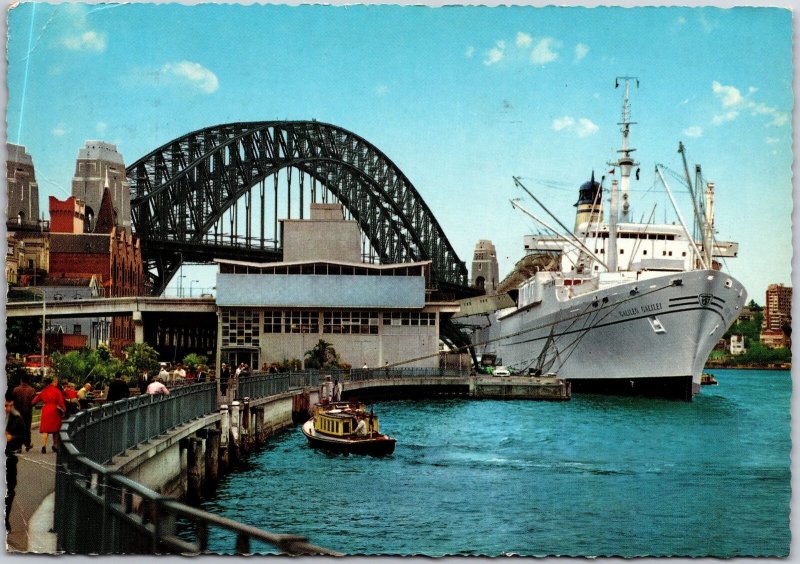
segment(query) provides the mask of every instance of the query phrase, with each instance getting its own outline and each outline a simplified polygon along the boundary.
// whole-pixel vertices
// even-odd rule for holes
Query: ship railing
[[[77,554],[156,554],[167,553],[200,554],[207,552],[209,532],[220,528],[222,537],[230,540],[233,553],[246,554],[253,552],[252,543],[265,543],[284,553],[294,555],[338,555],[332,551],[312,545],[302,536],[276,534],[242,524],[189,506],[154,491],[105,466],[114,458],[179,426],[215,412],[217,408],[216,381],[174,388],[169,395],[142,395],[106,404],[81,412],[63,422],[59,433],[60,443],[56,461],[54,524],[58,551]],[[195,524],[179,537],[176,527],[178,519]],[[268,392],[269,386],[258,389]]]

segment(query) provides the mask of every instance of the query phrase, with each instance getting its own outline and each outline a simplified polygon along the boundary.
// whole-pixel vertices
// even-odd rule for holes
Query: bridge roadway
[[[214,298],[182,298],[133,296],[135,297],[120,297],[63,301],[47,300],[46,305],[46,317],[51,318],[96,317],[106,317],[132,315],[136,318],[136,312],[147,313],[216,313],[216,303]],[[42,300],[37,301],[15,302],[6,303],[6,317],[23,317],[38,316],[42,314]]]

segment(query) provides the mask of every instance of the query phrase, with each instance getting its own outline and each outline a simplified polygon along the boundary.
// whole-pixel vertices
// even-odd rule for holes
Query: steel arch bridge
[[[282,259],[279,219],[303,218],[309,202],[339,201],[362,231],[362,253],[365,260],[385,263],[432,260],[432,282],[441,290],[462,294],[469,291],[467,271],[432,213],[408,178],[387,156],[363,138],[340,127],[315,121],[269,121],[223,124],[191,132],[164,145],[133,163],[126,170],[131,189],[133,226],[142,243],[144,258],[153,277],[153,294],[160,295],[183,262],[209,262],[216,256],[258,261],[278,261]]]

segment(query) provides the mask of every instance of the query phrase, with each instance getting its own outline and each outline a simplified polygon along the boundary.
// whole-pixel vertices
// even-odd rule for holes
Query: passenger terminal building
[[[342,361],[356,368],[399,364],[405,367],[438,367],[439,324],[458,310],[457,302],[430,302],[430,261],[394,264],[372,264],[360,262],[361,243],[358,222],[345,220],[340,204],[312,204],[310,220],[286,220],[282,222],[284,263],[255,263],[217,259],[218,359],[231,364],[247,363],[254,368],[288,359],[300,359],[322,339],[332,344]]]

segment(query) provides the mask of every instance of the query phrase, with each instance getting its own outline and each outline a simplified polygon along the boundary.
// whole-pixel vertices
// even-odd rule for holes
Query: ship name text
[[[657,302],[655,303],[647,304],[640,307],[634,307],[622,310],[618,312],[621,317],[628,317],[644,313],[649,313],[659,311],[663,309],[662,303]]]

